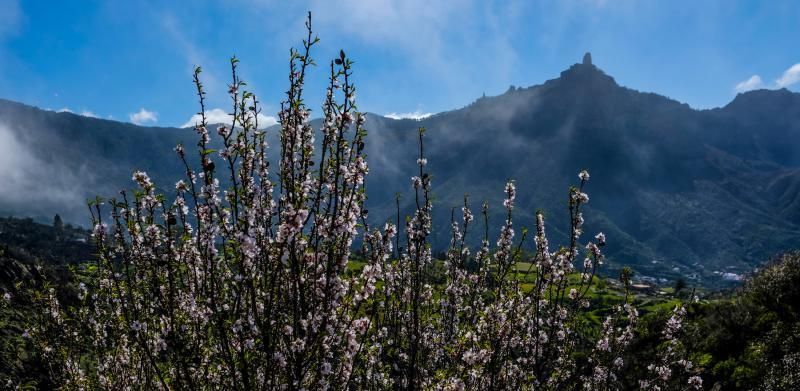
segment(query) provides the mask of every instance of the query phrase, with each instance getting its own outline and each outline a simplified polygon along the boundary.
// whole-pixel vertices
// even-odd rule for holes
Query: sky
[[[230,78],[229,58],[234,55],[240,59],[240,75],[263,104],[265,121],[273,121],[287,86],[289,48],[299,46],[305,34],[303,23],[310,10],[314,29],[321,40],[311,55],[324,66],[343,49],[353,61],[359,110],[397,117],[416,117],[463,107],[482,95],[499,95],[512,86],[532,86],[556,77],[589,50],[596,65],[625,86],[664,95],[700,109],[724,106],[740,92],[760,88],[784,88],[800,92],[800,5],[795,1],[679,1],[575,0],[550,1],[434,0],[326,0],[292,1],[251,0],[163,2],[143,0],[109,1],[0,0],[0,97],[48,109],[153,126],[189,126],[198,108],[191,79],[194,65],[202,66],[208,97],[207,109],[212,118],[224,117],[230,106],[226,85]],[[310,107],[319,113],[326,83],[326,67],[318,66],[309,77],[306,94]]]

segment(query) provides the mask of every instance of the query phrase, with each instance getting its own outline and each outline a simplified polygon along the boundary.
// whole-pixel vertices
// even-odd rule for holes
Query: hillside
[[[66,277],[66,270],[69,265],[73,265],[94,259],[94,248],[90,241],[89,232],[83,229],[69,225],[58,224],[50,225],[40,224],[28,219],[4,218],[0,217],[0,291],[17,293],[15,283],[22,282],[28,282],[41,279],[42,275],[51,274],[50,278],[57,281]],[[45,265],[47,270],[39,268]]]
[[[0,293],[3,297],[0,303],[0,369],[0,377],[5,385],[6,379],[22,379],[38,381],[41,389],[48,389],[54,387],[47,382],[48,374],[44,366],[22,336],[36,318],[35,304],[31,299],[30,289],[44,290],[45,283],[54,288],[65,304],[74,305],[76,288],[71,282],[73,280],[69,268],[92,259],[94,250],[87,231],[55,220],[53,225],[40,224],[28,219],[0,218]]]

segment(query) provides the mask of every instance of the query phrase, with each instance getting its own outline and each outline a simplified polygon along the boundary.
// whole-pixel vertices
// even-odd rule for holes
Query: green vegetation
[[[702,362],[706,369],[707,384],[720,384],[722,390],[754,389],[771,390],[793,390],[800,384],[800,298],[800,251],[780,256],[730,297],[694,306],[688,328],[690,340],[698,366]]]
[[[702,292],[703,298],[688,306],[685,343],[691,351],[690,359],[703,370],[704,384],[709,388],[716,386],[723,390],[790,390],[800,379],[800,315],[800,253],[791,253],[776,259],[736,291],[725,293]],[[77,291],[76,283],[67,277],[70,266],[91,258],[91,246],[86,243],[87,231],[67,225],[42,225],[27,219],[0,218],[0,289],[11,297],[0,302],[0,381],[27,379],[31,385],[38,384],[39,389],[48,387],[47,371],[42,371],[44,364],[22,336],[35,315],[24,287],[44,287],[47,281],[52,281],[64,303],[72,303]],[[633,345],[625,360],[632,364],[626,375],[626,383],[632,388],[645,370],[635,364],[645,362],[657,348],[662,324],[676,305],[691,292],[692,287],[686,287],[676,294],[675,287],[661,287],[657,290],[632,293],[633,302],[642,314]],[[625,291],[621,280],[596,278],[587,296],[593,310],[585,313],[588,326],[597,329],[611,308],[624,300]],[[533,280],[528,274],[531,264],[519,262],[513,267],[521,281]],[[359,274],[366,263],[354,260],[348,263],[349,273]],[[434,274],[442,272],[443,261],[436,261],[429,271]],[[569,278],[577,284],[580,276],[574,275]],[[523,289],[531,289],[530,283],[522,283]]]
[[[0,358],[0,387],[10,379],[26,379],[33,383],[37,383],[40,389],[47,389],[49,384],[44,364],[29,346],[23,336],[35,316],[34,305],[28,290],[32,288],[42,290],[52,285],[60,299],[65,303],[74,303],[78,286],[70,282],[71,269],[81,262],[92,258],[92,245],[88,243],[89,232],[62,222],[60,216],[55,216],[53,226],[36,223],[32,219],[0,218]]]

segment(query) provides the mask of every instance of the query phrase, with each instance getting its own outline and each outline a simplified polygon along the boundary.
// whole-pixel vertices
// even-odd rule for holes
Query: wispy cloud
[[[17,33],[22,21],[22,12],[17,0],[4,0],[0,5],[0,41],[6,37]]]
[[[186,32],[187,26],[181,24],[181,19],[169,12],[163,13],[159,9],[158,14],[162,30],[168,38],[170,43],[175,47],[176,52],[183,56],[187,72],[191,72],[195,66],[202,66],[203,70],[202,79],[206,92],[211,96],[215,96],[219,91],[223,91],[224,83],[215,76],[214,68],[215,61],[211,61],[205,52],[206,48],[202,44],[197,42],[192,35]]]
[[[64,107],[56,111],[58,113],[73,113],[73,111],[68,108]]]
[[[463,15],[472,8],[471,2],[458,4],[454,1],[441,1],[413,0],[404,1],[386,0],[367,1],[351,0],[332,2],[325,0],[316,0],[311,7],[322,31],[328,30],[344,37],[345,41],[354,39],[369,45],[378,45],[384,47],[391,47],[396,54],[401,54],[412,65],[426,73],[438,72],[440,77],[451,77],[455,67],[462,64],[447,64],[447,33],[454,20],[463,19]]]
[[[343,36],[345,42],[355,39],[370,47],[391,48],[392,56],[399,56],[421,74],[428,75],[452,92],[460,91],[464,80],[480,73],[490,83],[495,80],[505,80],[506,76],[511,75],[518,58],[512,44],[517,38],[519,22],[516,2],[510,2],[501,7],[493,8],[478,0],[444,0],[440,1],[418,0],[379,0],[371,1],[349,0],[337,1],[315,0],[310,7],[323,33]],[[481,53],[467,61],[452,61],[466,52]]]
[[[744,92],[756,89],[763,88],[763,83],[761,77],[758,75],[753,75],[748,79],[741,82],[736,85],[734,89],[737,92]]]
[[[129,114],[129,118],[132,123],[139,125],[150,122],[153,123],[157,122],[157,112],[149,111],[143,108],[141,108],[138,112]]]
[[[800,62],[792,66],[784,72],[780,78],[776,80],[776,84],[778,88],[782,88],[787,87],[793,84],[800,82]]]
[[[91,111],[87,110],[82,110],[84,111],[81,111],[80,115],[87,117],[95,118],[99,118],[100,117]]]
[[[394,112],[383,115],[388,118],[400,120],[398,119],[409,119],[420,120],[429,117],[435,113],[427,112],[422,112],[418,110],[417,111],[404,113],[398,113]]]
[[[232,116],[225,110],[218,108],[211,109],[205,112],[207,124],[223,124],[232,122]],[[277,124],[277,119],[272,116],[267,116],[260,113],[258,116],[258,124],[259,128],[265,128]],[[181,127],[183,128],[192,127],[201,122],[201,117],[199,114],[195,114],[186,122]]]

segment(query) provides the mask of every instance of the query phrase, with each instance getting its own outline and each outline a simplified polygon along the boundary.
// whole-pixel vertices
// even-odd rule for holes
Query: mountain
[[[740,94],[726,107],[700,111],[665,97],[621,87],[588,59],[563,71],[559,77],[529,88],[511,88],[500,96],[482,97],[466,107],[418,120],[396,120],[370,114],[367,118],[367,159],[371,170],[367,181],[368,207],[375,223],[395,215],[395,193],[405,194],[401,207],[405,213],[411,210],[411,177],[415,171],[418,126],[426,127],[426,153],[433,178],[435,235],[433,246],[438,250],[447,246],[451,209],[461,205],[467,193],[475,213],[484,199],[490,201],[490,234],[495,238],[502,221],[503,186],[507,179],[516,179],[518,190],[515,227],[533,226],[535,210],[544,209],[552,245],[564,242],[567,225],[566,194],[581,169],[588,169],[593,177],[586,188],[591,200],[585,213],[587,235],[602,231],[608,236],[609,273],[630,264],[640,278],[695,279],[706,285],[718,285],[758,266],[760,261],[782,251],[800,247],[800,94],[784,90],[760,90]],[[148,128],[63,113],[53,113],[7,101],[0,101],[0,162],[5,168],[0,180],[14,185],[0,192],[0,210],[19,215],[51,216],[58,211],[70,221],[86,222],[83,200],[96,194],[113,195],[118,189],[130,187],[130,175],[134,168],[145,170],[168,190],[182,171],[171,149],[181,140],[188,146],[196,140],[190,129]],[[479,241],[478,228],[468,238]]]

